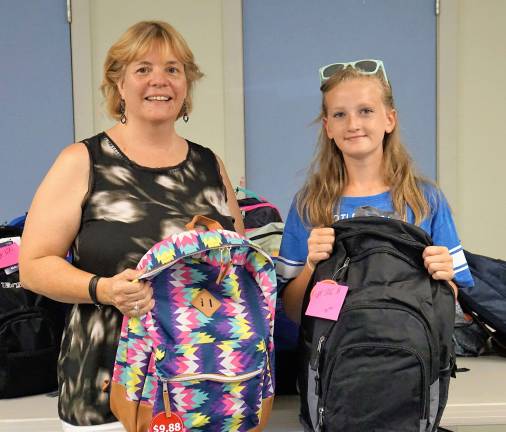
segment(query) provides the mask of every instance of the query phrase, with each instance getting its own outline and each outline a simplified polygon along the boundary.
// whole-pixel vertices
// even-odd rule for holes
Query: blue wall
[[[0,224],[27,211],[36,189],[58,153],[64,146],[73,142],[73,118],[70,37],[69,25],[66,18],[66,0],[0,0],[0,55],[2,66],[0,70],[0,155],[2,179],[0,183]]]
[[[311,2],[303,0],[243,0],[244,32],[245,129],[246,137],[246,179],[248,188],[266,197],[279,206],[285,215],[294,194],[302,184],[316,143],[319,126],[311,123],[319,113],[320,100],[318,67],[332,62],[368,58],[383,58],[393,88],[400,119],[401,132],[412,155],[423,173],[434,179],[436,174],[436,20],[433,1],[407,0],[322,0]]]

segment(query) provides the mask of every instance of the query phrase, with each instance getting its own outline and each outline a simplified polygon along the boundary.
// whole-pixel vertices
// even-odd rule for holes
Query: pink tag
[[[308,315],[336,321],[338,318],[348,290],[347,286],[338,284],[332,280],[324,280],[316,283],[312,290],[308,307],[305,314]]]
[[[0,244],[0,267],[1,269],[12,266],[18,264],[19,260],[19,245],[13,242],[10,242],[5,244]]]

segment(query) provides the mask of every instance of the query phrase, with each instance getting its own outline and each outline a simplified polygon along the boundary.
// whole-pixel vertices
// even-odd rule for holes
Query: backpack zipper
[[[315,375],[315,394],[319,396],[320,388],[320,382],[319,365],[322,347],[325,341],[326,337],[325,335],[321,335],[319,340],[317,348],[317,353],[315,361],[316,368]]]
[[[196,380],[207,380],[222,383],[227,383],[241,381],[245,381],[261,374],[264,368],[262,368],[247,373],[230,376],[210,373],[204,373],[183,375],[179,375],[172,378],[165,378],[158,375],[158,379],[162,382],[162,393],[165,413],[167,417],[171,417],[170,398],[170,394],[168,390],[168,382],[180,382]]]
[[[230,250],[235,247],[250,247],[261,254],[263,256],[273,265],[272,258],[264,251],[257,245],[247,239],[245,240],[249,241],[242,244],[232,245],[228,244],[215,247],[211,247],[199,250],[191,253],[185,254],[161,266],[154,268],[140,276],[138,280],[142,280],[150,278],[157,274],[161,271],[173,265],[179,261],[183,259],[207,252],[213,250],[222,249],[226,249]]]
[[[332,276],[332,280],[336,281],[338,276],[340,272],[347,268],[351,260],[350,257],[346,257],[344,262],[339,268],[335,270]]]

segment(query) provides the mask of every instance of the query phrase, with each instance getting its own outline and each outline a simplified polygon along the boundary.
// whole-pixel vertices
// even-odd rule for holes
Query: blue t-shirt
[[[459,286],[469,287],[474,285],[473,279],[468,267],[449,206],[442,192],[433,186],[426,184],[424,192],[430,206],[430,215],[418,225],[431,236],[434,245],[446,246],[452,256],[455,275],[454,280]],[[276,265],[276,270],[278,278],[278,288],[280,292],[284,286],[301,272],[305,264],[307,256],[307,241],[311,228],[305,226],[297,211],[294,200],[292,204],[286,221],[279,254]],[[359,216],[380,216],[400,219],[394,210],[390,192],[388,191],[377,195],[361,197],[341,197],[340,201],[336,207],[334,221]],[[407,217],[408,222],[414,224],[415,218],[412,211],[408,206]]]

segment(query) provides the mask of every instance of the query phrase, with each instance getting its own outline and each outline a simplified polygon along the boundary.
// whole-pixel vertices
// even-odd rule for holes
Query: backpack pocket
[[[38,394],[57,389],[56,371],[58,348],[52,324],[43,312],[34,308],[21,311],[14,311],[10,314],[3,317],[0,323],[0,399]]]
[[[330,366],[331,373],[319,408],[320,416],[319,422],[323,425],[323,430],[327,432],[357,430],[419,432],[427,409],[427,372],[421,357],[416,351],[400,346],[375,343],[349,345],[338,352]]]
[[[266,343],[262,338],[253,340],[236,340],[216,341],[198,344],[160,345],[155,352],[156,372],[159,380],[153,413],[173,411],[180,416],[188,430],[220,431],[225,430],[247,431],[258,425],[262,399],[262,391],[264,376],[268,365]]]

